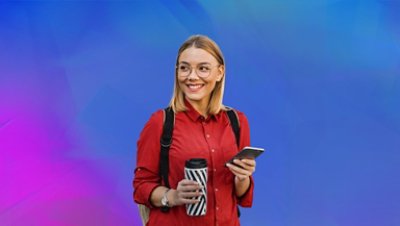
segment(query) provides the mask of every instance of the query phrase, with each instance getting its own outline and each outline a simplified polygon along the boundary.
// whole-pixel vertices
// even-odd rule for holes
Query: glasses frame
[[[207,76],[203,76],[199,75],[198,68],[202,66],[206,66],[203,64],[199,64],[194,68],[196,68],[195,71],[196,75],[201,78],[208,78],[210,76],[212,69],[216,67],[220,67],[221,65],[222,64],[216,65],[207,65],[207,67],[210,67],[210,70]],[[187,65],[189,67],[189,71],[187,75],[183,76],[184,75],[180,75],[179,71],[179,67],[181,64],[176,65],[176,71],[177,77],[183,78],[187,78],[188,77],[192,74],[193,70],[193,69],[192,65],[185,63],[183,63],[183,65]]]

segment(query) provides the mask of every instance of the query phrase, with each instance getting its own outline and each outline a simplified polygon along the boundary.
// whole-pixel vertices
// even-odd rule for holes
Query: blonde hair
[[[224,67],[224,71],[222,79],[218,83],[218,80],[211,94],[210,100],[208,105],[207,112],[209,114],[214,115],[218,113],[222,110],[226,110],[226,107],[222,104],[225,82],[225,65],[224,58],[222,52],[217,44],[213,40],[206,36],[202,35],[193,35],[188,38],[181,46],[178,51],[178,54],[176,60],[174,91],[169,105],[175,113],[187,110],[184,100],[184,94],[178,84],[177,71],[177,67],[181,53],[185,50],[191,47],[199,48],[204,50],[211,54],[218,62],[222,66]]]

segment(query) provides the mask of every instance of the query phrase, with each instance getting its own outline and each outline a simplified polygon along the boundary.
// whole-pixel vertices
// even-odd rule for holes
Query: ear
[[[218,82],[220,82],[221,81],[223,77],[225,72],[225,68],[224,65],[220,65],[218,69],[217,83]]]

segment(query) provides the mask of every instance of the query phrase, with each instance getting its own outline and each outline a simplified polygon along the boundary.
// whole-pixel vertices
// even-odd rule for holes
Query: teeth
[[[189,85],[190,88],[196,89],[201,87],[201,85]]]

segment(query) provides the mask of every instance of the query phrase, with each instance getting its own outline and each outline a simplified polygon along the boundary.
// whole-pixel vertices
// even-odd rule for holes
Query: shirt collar
[[[185,99],[184,100],[186,108],[187,106],[187,111],[185,112],[193,122],[200,120],[201,121],[208,121],[212,119],[216,121],[220,118],[221,112],[220,112],[216,115],[210,115],[206,118],[199,113],[190,103],[190,102]]]

